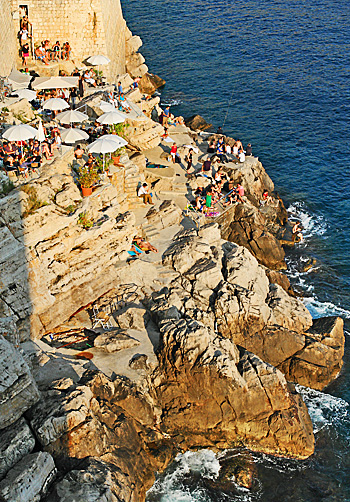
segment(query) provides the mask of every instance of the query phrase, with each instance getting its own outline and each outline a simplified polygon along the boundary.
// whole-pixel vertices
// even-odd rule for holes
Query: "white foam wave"
[[[197,452],[188,452],[177,455],[173,465],[166,474],[157,480],[153,486],[148,492],[148,499],[163,502],[203,502],[207,500],[205,490],[200,488],[189,491],[188,487],[184,486],[183,481],[184,477],[193,474],[199,474],[202,478],[215,479],[219,476],[220,464],[213,451],[207,450],[201,450]]]
[[[301,395],[308,409],[313,426],[314,432],[315,433],[319,432],[323,428],[334,424],[345,419],[348,415],[349,407],[349,403],[340,398],[333,396],[329,394],[305,387],[296,384],[296,389]]]
[[[174,99],[169,99],[164,102],[162,100],[161,105],[161,107],[171,106],[175,106],[179,105],[183,103],[184,102],[180,99],[172,98]]]
[[[297,220],[301,222],[303,228],[303,232],[304,240],[314,235],[323,235],[327,231],[328,225],[326,221],[322,215],[311,215],[306,206],[304,202],[297,201],[290,205],[288,209],[289,218],[292,220]]]
[[[304,297],[302,300],[304,304],[307,308],[314,319],[326,316],[340,316],[347,319],[350,319],[350,311],[335,305],[330,302],[323,302],[319,301],[316,297]],[[307,290],[306,291],[310,292],[313,290]]]

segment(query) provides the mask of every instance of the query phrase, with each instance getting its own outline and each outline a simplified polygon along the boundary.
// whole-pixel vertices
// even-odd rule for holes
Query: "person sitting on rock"
[[[148,183],[143,183],[139,188],[137,193],[138,197],[142,197],[143,199],[143,203],[146,204],[153,204],[151,195],[149,192],[149,188],[147,184]]]
[[[302,242],[303,240],[303,236],[301,226],[300,228],[301,223],[302,222],[298,221],[294,223],[292,230],[293,242]]]
[[[263,194],[262,195],[262,200],[260,201],[260,205],[265,205],[271,203],[273,200],[273,198],[269,195],[268,190],[264,190]]]
[[[207,159],[203,161],[201,171],[203,174],[211,176],[212,164],[211,160],[212,159],[208,158]]]
[[[119,101],[121,106],[123,110],[124,111],[131,112],[131,109],[127,102],[125,95],[122,92],[119,96]]]
[[[215,153],[216,151],[216,143],[214,138],[210,140],[208,145],[207,152],[208,153]]]
[[[237,183],[237,200],[238,200],[242,203],[244,202],[243,198],[245,193],[244,187],[239,183]]]
[[[84,151],[81,147],[80,145],[77,145],[74,151],[74,156],[76,160],[82,159],[83,157]]]
[[[245,153],[245,152],[242,148],[239,152],[239,161],[242,163],[244,163],[246,158]]]
[[[252,148],[251,143],[248,143],[247,147],[246,148],[246,156],[252,156]]]

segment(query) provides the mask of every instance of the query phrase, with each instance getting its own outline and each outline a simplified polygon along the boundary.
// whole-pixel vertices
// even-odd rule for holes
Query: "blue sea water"
[[[143,39],[144,45],[141,50],[151,71],[168,81],[161,94],[162,103],[173,103],[172,113],[187,116],[199,113],[216,126],[224,126],[224,132],[253,145],[253,153],[259,157],[289,209],[291,218],[302,219],[305,241],[287,256],[290,276],[294,286],[304,294],[304,300],[314,317],[337,314],[343,317],[349,330],[350,308],[350,151],[350,124],[348,119],[350,108],[350,2],[343,0],[288,0],[171,0],[122,0],[124,15],[131,30]],[[305,391],[316,429],[316,453],[309,461],[301,463],[278,461],[261,457],[257,463],[257,488],[228,495],[212,482],[217,478],[216,459],[208,452],[203,464],[213,466],[198,474],[198,460],[182,456],[159,481],[149,496],[149,500],[176,501],[228,500],[291,501],[350,501],[349,460],[350,423],[348,417],[350,358],[347,349],[343,372],[324,394],[314,395]],[[311,271],[302,273],[302,265],[311,257],[317,259]],[[325,419],[321,427],[317,421]]]

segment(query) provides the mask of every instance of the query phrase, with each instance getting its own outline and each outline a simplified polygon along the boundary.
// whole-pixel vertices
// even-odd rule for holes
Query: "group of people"
[[[57,61],[61,59],[66,60],[70,60],[71,51],[71,47],[69,42],[65,42],[61,47],[59,40],[50,48],[50,40],[45,40],[37,47],[34,52],[35,54],[35,58],[43,63],[48,66],[50,61]],[[24,57],[23,50],[22,51],[22,57]],[[24,60],[23,64],[26,65]]]
[[[229,142],[225,140],[225,136],[222,136],[217,139],[214,136],[209,142],[207,152],[210,153],[215,154],[219,159],[222,163],[239,160],[239,162],[245,162],[247,156],[252,156],[252,147],[249,142],[247,146],[245,151],[242,143],[239,139],[234,142],[232,147]]]
[[[9,142],[5,141],[0,146],[0,167],[5,173],[14,172],[18,176],[22,175],[27,178],[28,173],[37,169],[40,168],[43,158],[48,159],[52,158],[56,150],[59,149],[62,143],[59,131],[57,127],[50,127],[48,130],[44,128],[45,136],[45,140],[41,143],[35,139],[30,139],[26,141]]]

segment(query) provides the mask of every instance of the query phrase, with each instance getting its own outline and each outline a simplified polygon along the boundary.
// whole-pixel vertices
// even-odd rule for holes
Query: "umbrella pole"
[[[105,166],[105,153],[103,153],[103,172],[104,174]]]

